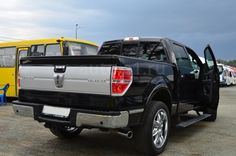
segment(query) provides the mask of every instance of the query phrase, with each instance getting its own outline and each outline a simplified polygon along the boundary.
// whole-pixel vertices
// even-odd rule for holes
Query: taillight
[[[113,67],[112,70],[111,83],[111,87],[112,95],[115,96],[120,96],[124,95],[130,86],[132,82],[133,78],[132,70],[131,68],[121,67]]]

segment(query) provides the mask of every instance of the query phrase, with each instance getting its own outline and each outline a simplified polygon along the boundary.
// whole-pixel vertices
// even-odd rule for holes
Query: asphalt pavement
[[[112,132],[103,132],[96,130],[84,130],[79,137],[68,140],[61,140],[51,134],[48,129],[44,128],[43,124],[36,122],[29,118],[16,116],[12,110],[11,104],[7,104],[9,105],[0,107],[0,156],[46,156],[76,156],[128,156],[141,155],[139,152],[135,151],[132,141],[125,137]],[[203,121],[184,129],[172,129],[170,138],[166,149],[162,156],[236,156],[236,87],[225,87],[220,89],[220,102],[218,110],[218,119],[214,122],[209,122]]]

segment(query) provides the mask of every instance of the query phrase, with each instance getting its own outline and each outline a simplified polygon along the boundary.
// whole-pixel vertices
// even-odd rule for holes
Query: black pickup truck
[[[145,38],[131,37],[123,39],[104,42],[99,51],[97,56],[77,56],[47,57],[26,57],[21,59],[21,64],[19,68],[19,100],[13,102],[13,108],[15,113],[19,115],[31,117],[40,122],[44,122],[46,128],[49,128],[53,134],[59,137],[72,137],[77,135],[85,128],[98,128],[102,130],[115,130],[135,140],[138,149],[150,154],[160,154],[164,149],[168,140],[171,123],[173,119],[178,118],[176,125],[178,127],[185,127],[202,120],[215,121],[217,117],[217,110],[219,98],[219,79],[218,70],[215,58],[209,45],[204,49],[205,63],[203,63],[192,49],[184,45],[170,39],[164,38]],[[185,120],[181,120],[183,115]],[[195,110],[196,114],[191,113]]]

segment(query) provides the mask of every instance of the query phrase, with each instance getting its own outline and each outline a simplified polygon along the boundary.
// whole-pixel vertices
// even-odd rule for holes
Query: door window
[[[205,55],[206,63],[209,69],[212,70],[214,67],[214,60],[209,48],[208,47],[205,51]]]
[[[201,71],[201,65],[202,65],[201,61],[194,51],[191,49],[187,47],[186,46],[187,53],[189,57],[190,61],[192,65],[193,71],[190,73],[195,75],[195,79],[199,79],[200,69]]]
[[[186,52],[185,51],[184,47],[180,46],[176,44],[173,44],[173,48],[176,59],[177,64],[182,75],[183,74],[191,74],[194,70],[191,62]]]

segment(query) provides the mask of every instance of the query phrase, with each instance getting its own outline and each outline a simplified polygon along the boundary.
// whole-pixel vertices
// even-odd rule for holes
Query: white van
[[[232,67],[230,66],[231,71],[232,73],[233,81],[233,85],[236,85],[236,67]]]
[[[234,71],[230,68],[231,67],[223,64],[218,64],[219,73],[220,79],[220,84],[223,86],[227,86],[236,84],[236,79]]]

